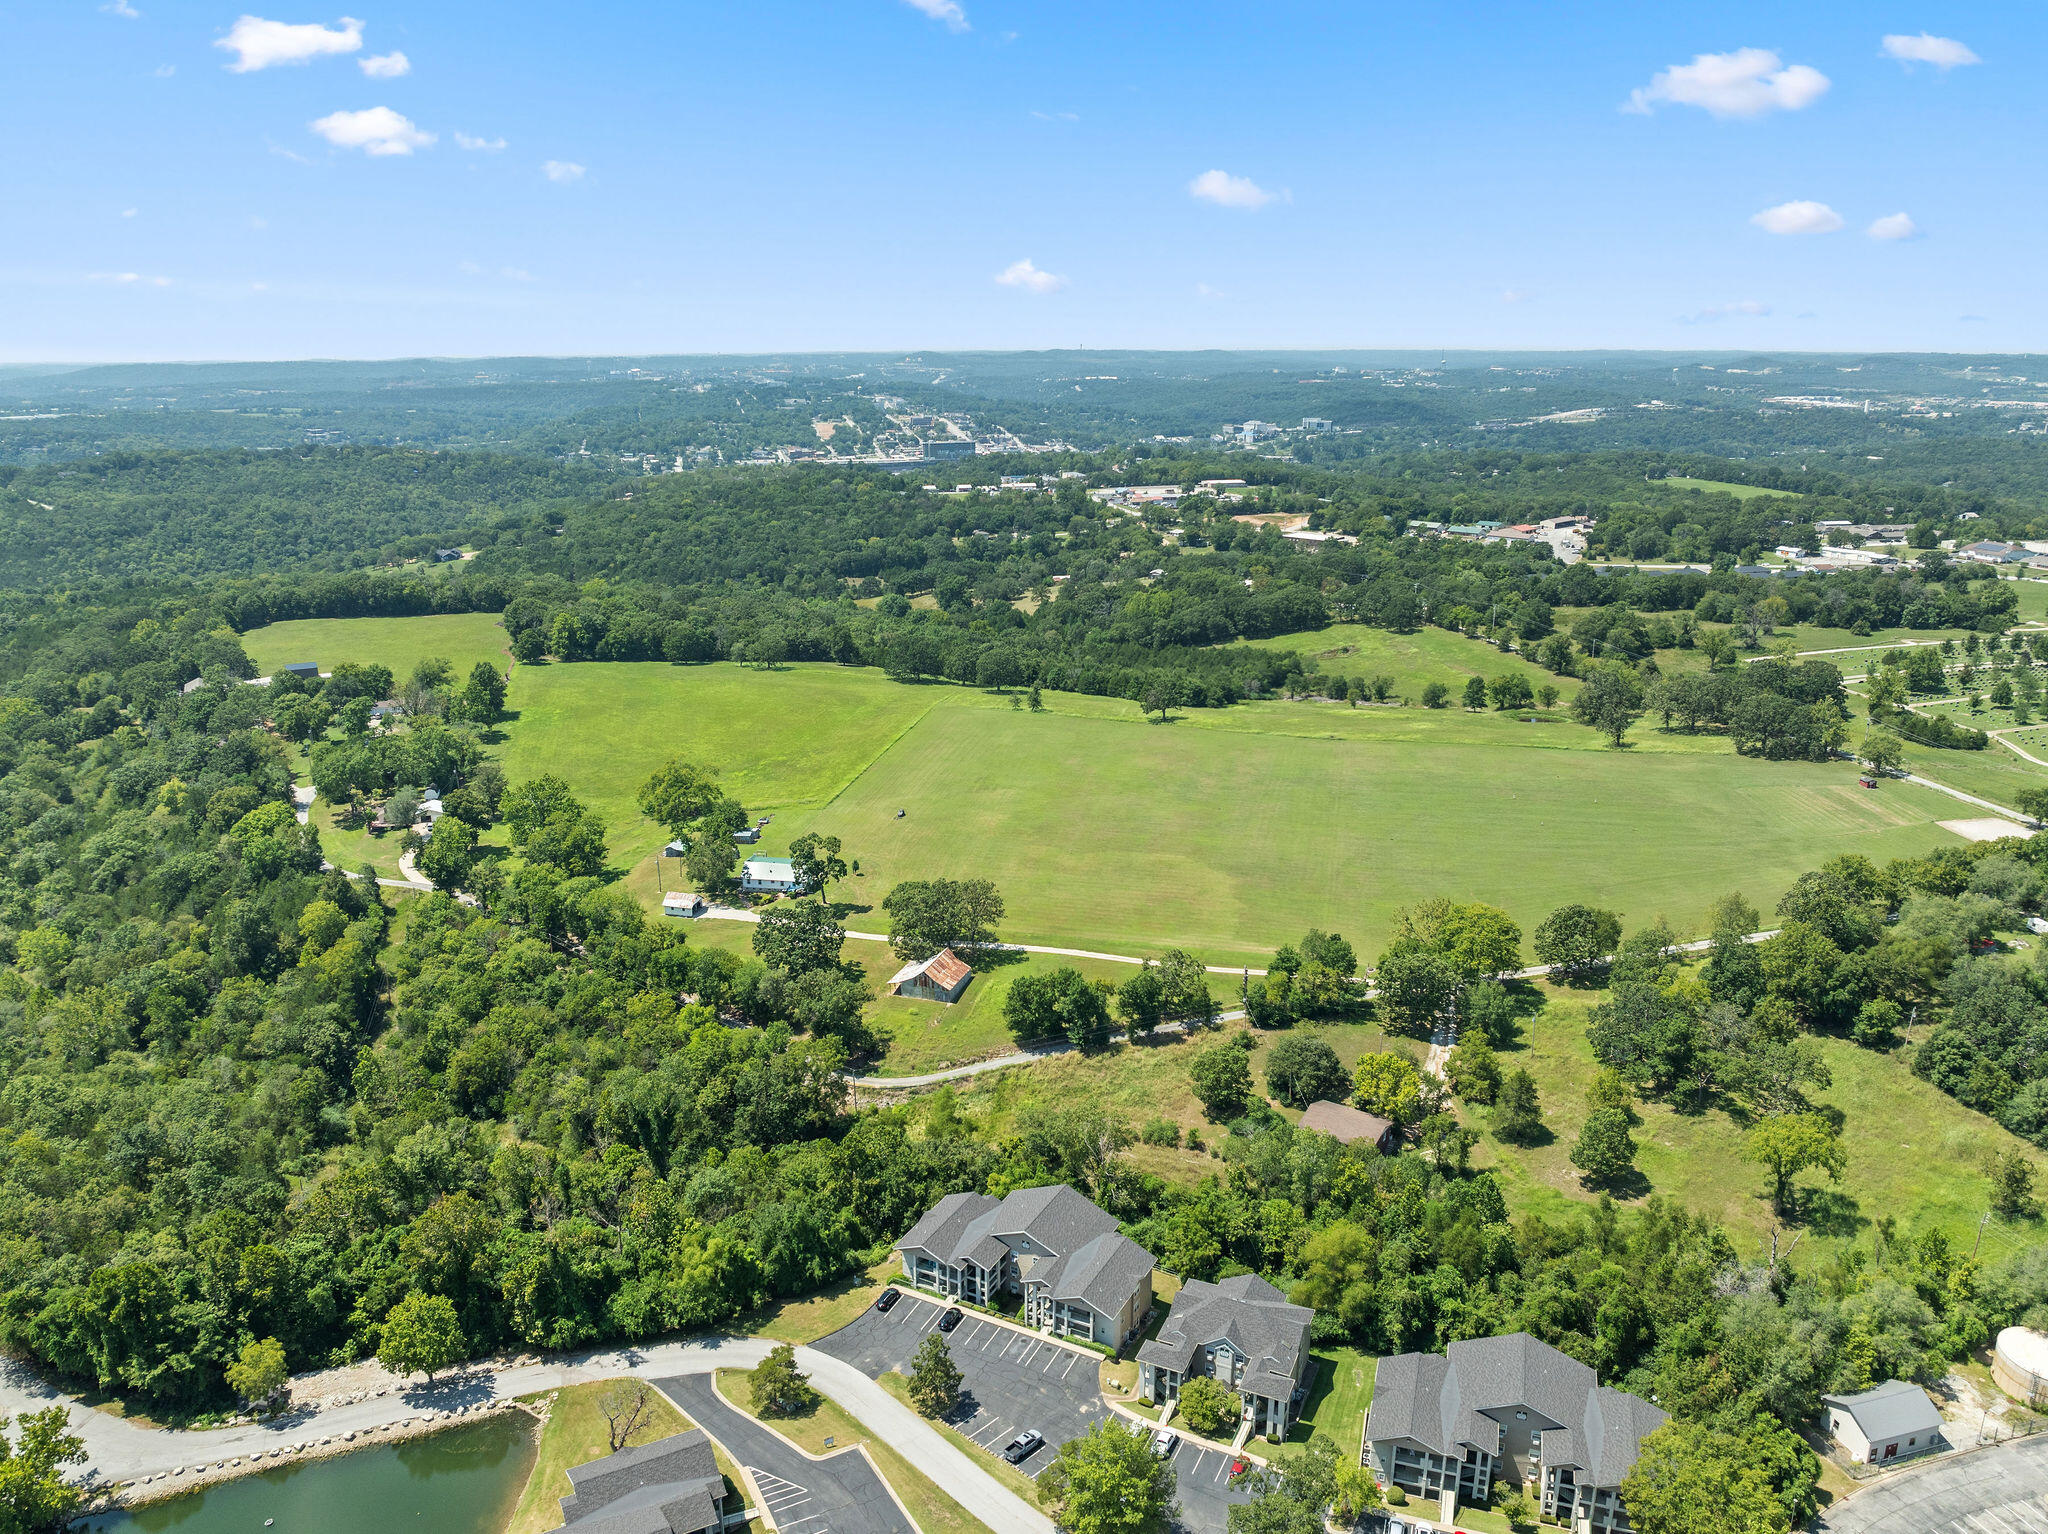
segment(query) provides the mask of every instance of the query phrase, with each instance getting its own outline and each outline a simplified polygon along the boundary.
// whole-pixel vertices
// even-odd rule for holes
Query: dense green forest
[[[534,515],[596,494],[610,477],[585,463],[478,453],[299,448],[284,452],[119,452],[39,469],[0,468],[0,586],[23,588],[127,578],[160,582],[283,569],[342,569],[418,555],[493,517]]]

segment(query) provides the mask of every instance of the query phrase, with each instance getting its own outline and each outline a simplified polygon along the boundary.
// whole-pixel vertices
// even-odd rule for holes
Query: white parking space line
[[[1061,1372],[1061,1378],[1064,1380],[1071,1371],[1074,1366],[1079,1360],[1079,1355],[1070,1355],[1066,1368]]]
[[[1020,1366],[1028,1366],[1037,1355],[1043,1345],[1034,1339],[1029,1347],[1018,1359]]]

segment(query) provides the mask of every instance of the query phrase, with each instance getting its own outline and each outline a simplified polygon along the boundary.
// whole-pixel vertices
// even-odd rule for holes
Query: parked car
[[[1240,1457],[1233,1460],[1228,1474],[1233,1478],[1245,1474],[1250,1467],[1248,1460]]]
[[[942,1316],[937,1324],[937,1329],[943,1333],[949,1333],[956,1328],[964,1318],[964,1313],[957,1307],[952,1307]]]
[[[1018,1464],[1029,1457],[1045,1444],[1045,1440],[1042,1434],[1035,1430],[1026,1430],[1009,1442],[1002,1451],[1003,1457],[1011,1464]]]
[[[1178,1443],[1178,1435],[1168,1429],[1162,1428],[1154,1434],[1151,1440],[1151,1451],[1156,1458],[1165,1459],[1172,1455]]]
[[[901,1292],[894,1287],[884,1288],[875,1305],[875,1309],[879,1312],[887,1312],[898,1302]]]

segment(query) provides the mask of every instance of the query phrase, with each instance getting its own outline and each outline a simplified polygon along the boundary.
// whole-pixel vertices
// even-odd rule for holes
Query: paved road
[[[148,1427],[82,1406],[16,1362],[0,1361],[0,1414],[14,1415],[60,1403],[69,1407],[69,1427],[86,1441],[88,1473],[97,1484],[120,1482],[316,1442],[419,1418],[425,1410],[450,1410],[616,1376],[665,1379],[760,1363],[773,1344],[762,1338],[711,1338],[565,1356],[554,1361],[481,1371],[340,1406],[302,1410],[243,1427],[184,1432]],[[999,1534],[1054,1534],[1051,1519],[985,1473],[919,1416],[850,1363],[808,1347],[799,1347],[795,1357],[816,1388],[890,1443],[904,1458],[961,1504],[977,1522]]]
[[[971,1311],[949,1337],[953,1358],[963,1377],[962,1403],[949,1422],[979,1449],[995,1455],[1022,1430],[1035,1429],[1046,1437],[1047,1445],[1017,1468],[1034,1480],[1062,1445],[1113,1415],[1100,1396],[1098,1356],[983,1319]],[[943,1304],[907,1293],[888,1313],[871,1310],[813,1346],[873,1376],[895,1368],[907,1373],[910,1357],[946,1310]],[[1180,1441],[1174,1453],[1182,1526],[1192,1534],[1225,1534],[1228,1507],[1248,1500],[1247,1495],[1228,1486],[1231,1455]]]
[[[869,1461],[853,1447],[815,1461],[723,1400],[709,1375],[695,1373],[652,1382],[756,1479],[761,1498],[781,1534],[915,1534],[914,1529]]]
[[[2048,1534],[2048,1436],[2039,1436],[1989,1449],[1951,1456],[1859,1490],[1823,1514],[1814,1526],[1825,1534]]]

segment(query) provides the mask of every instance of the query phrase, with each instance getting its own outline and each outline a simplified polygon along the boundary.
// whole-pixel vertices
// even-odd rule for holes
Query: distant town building
[[[975,456],[975,445],[972,441],[950,440],[927,440],[920,443],[920,454],[925,461],[945,461],[971,458]]]
[[[1304,417],[1301,422],[1301,428],[1304,432],[1315,433],[1326,433],[1333,429],[1332,422],[1326,419],[1313,417]]]

